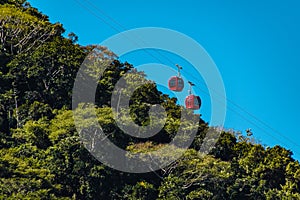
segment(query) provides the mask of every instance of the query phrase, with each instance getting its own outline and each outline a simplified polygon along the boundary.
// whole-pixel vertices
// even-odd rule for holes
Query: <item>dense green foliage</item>
[[[146,81],[145,73],[136,71],[131,64],[119,62],[114,54],[103,47],[95,46],[81,46],[76,44],[77,36],[71,33],[69,39],[62,36],[64,30],[61,24],[53,24],[48,21],[48,17],[42,14],[23,0],[1,0],[0,5],[0,165],[0,199],[126,199],[130,200],[139,199],[251,199],[255,200],[272,199],[300,199],[300,164],[292,158],[292,152],[279,146],[266,148],[254,142],[251,134],[245,136],[238,132],[223,131],[216,145],[208,155],[202,155],[198,151],[209,126],[200,118],[198,133],[191,146],[180,159],[163,169],[151,173],[135,174],[120,172],[107,167],[95,159],[83,146],[75,127],[71,105],[71,94],[76,74],[84,59],[93,48],[98,49],[99,56],[111,59],[108,67],[98,84],[96,98],[96,108],[97,118],[110,140],[122,148],[135,152],[157,149],[169,143],[178,129],[181,111],[190,112],[176,104],[176,100],[158,91],[155,84],[151,82],[136,90],[130,100],[130,117],[138,124],[149,124],[149,104],[162,104],[167,112],[167,120],[163,129],[155,136],[145,139],[139,139],[124,135],[113,120],[110,102],[114,86],[125,73],[130,72],[126,82],[127,88],[134,87],[137,75]],[[130,119],[121,113],[121,117],[125,123]],[[96,74],[93,67],[91,67],[90,75]],[[89,122],[84,121],[87,127]]]

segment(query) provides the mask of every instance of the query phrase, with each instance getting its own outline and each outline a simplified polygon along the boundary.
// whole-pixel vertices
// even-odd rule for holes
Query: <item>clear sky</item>
[[[228,99],[246,110],[254,116],[251,117],[230,103],[226,119],[225,127],[243,131],[251,127],[255,137],[268,147],[278,144],[294,151],[295,158],[300,159],[300,136],[298,126],[300,122],[300,83],[299,79],[300,71],[300,1],[296,0],[281,1],[277,0],[252,1],[248,0],[241,1],[235,0],[223,1],[183,0],[153,0],[149,1],[131,0],[126,1],[121,0],[94,1],[90,0],[29,0],[32,6],[36,7],[45,14],[49,16],[52,22],[59,22],[63,24],[67,33],[73,32],[80,37],[78,43],[83,45],[100,43],[112,35],[124,30],[142,27],[162,27],[172,29],[183,33],[193,38],[205,48],[218,67],[224,82]],[[139,56],[128,56],[128,63],[138,64],[152,62],[150,58],[140,52]],[[209,115],[209,103],[203,105],[202,112],[204,120],[209,118],[205,115]],[[270,126],[257,122],[255,118],[259,119]],[[243,114],[242,118],[236,113]],[[198,92],[200,96],[205,95]]]

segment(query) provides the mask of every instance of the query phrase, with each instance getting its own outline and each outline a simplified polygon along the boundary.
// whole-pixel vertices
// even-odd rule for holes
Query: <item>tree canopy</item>
[[[97,115],[97,120],[108,138],[116,145],[131,152],[147,152],[164,147],[173,139],[179,127],[181,112],[192,113],[176,103],[176,99],[158,91],[155,83],[147,81],[146,73],[137,71],[132,64],[120,62],[115,54],[105,47],[95,45],[83,46],[76,44],[77,36],[72,32],[68,38],[63,37],[64,28],[61,24],[49,22],[48,17],[37,10],[24,0],[1,0],[0,5],[0,169],[0,199],[125,199],[129,200],[176,199],[244,199],[263,200],[300,199],[300,163],[292,158],[292,152],[280,146],[266,147],[256,142],[251,134],[245,135],[238,131],[223,130],[217,143],[207,156],[199,152],[203,140],[210,127],[199,115],[193,115],[199,122],[196,136],[192,144],[178,160],[163,168],[153,172],[137,174],[118,171],[108,167],[91,155],[81,141],[74,123],[74,113],[71,109],[72,99],[72,90],[77,72],[85,58],[91,51],[96,49],[97,55],[110,61],[107,68],[98,83],[96,94],[96,104],[93,110],[79,110],[79,115],[85,116],[94,110]],[[135,90],[130,99],[129,110],[120,110],[118,116],[124,124],[129,125],[131,120],[140,125],[150,125],[149,109],[151,104],[161,104],[167,112],[165,124],[157,135],[147,138],[138,138],[124,134],[113,117],[111,97],[114,92],[114,86],[123,77],[127,88],[121,94],[128,97],[130,88]],[[87,68],[90,75],[97,79],[97,68],[92,65]],[[136,89],[136,79],[148,83]],[[192,124],[187,122],[184,126],[187,134]],[[91,122],[82,120],[82,126],[89,126]],[[158,116],[157,123],[163,123]]]

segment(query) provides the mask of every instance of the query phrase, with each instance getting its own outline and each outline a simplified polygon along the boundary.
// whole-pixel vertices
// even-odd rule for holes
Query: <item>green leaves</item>
[[[121,63],[116,55],[107,48],[95,45],[83,46],[76,44],[77,36],[71,33],[67,39],[61,35],[64,31],[61,24],[51,24],[48,18],[23,0],[0,0],[0,175],[0,199],[126,199],[130,200],[177,199],[300,199],[300,164],[292,158],[292,152],[281,147],[266,148],[254,142],[251,130],[244,137],[241,133],[235,134],[230,131],[223,131],[217,143],[207,156],[198,152],[209,129],[218,129],[209,126],[197,115],[177,104],[175,99],[158,91],[155,83],[148,81],[145,73],[137,71],[129,62]],[[92,129],[99,125],[110,141],[129,152],[126,156],[131,156],[135,153],[145,153],[141,159],[151,156],[172,161],[169,166],[151,173],[141,174],[130,174],[110,169],[95,159],[83,145],[85,141],[80,139],[74,123],[74,113],[70,110],[73,84],[79,68],[87,55],[97,61],[91,65],[88,65],[86,71],[89,77],[98,82],[97,92],[95,96],[96,104],[86,109],[86,105],[80,105],[76,111],[77,126]],[[125,126],[133,126],[132,122],[153,127],[161,125],[162,129],[154,136],[147,138],[132,137],[124,133],[117,124],[111,107],[115,86],[121,78],[123,88],[115,91],[119,99],[127,97],[129,101],[129,107],[119,109],[117,115]],[[198,131],[191,147],[187,151],[168,144],[178,132],[179,125],[184,133],[181,139],[185,141],[195,126]],[[152,117],[149,112],[152,104],[161,104],[166,111],[166,121],[163,114]],[[200,122],[196,124],[190,120],[180,121],[181,115],[188,116]],[[177,152],[184,154],[177,161],[173,159]],[[91,113],[96,113],[96,120],[90,119]],[[165,147],[169,147],[164,152],[156,151]],[[99,65],[105,65],[106,70],[99,69]],[[138,81],[146,83],[140,87]],[[101,71],[104,75],[98,80]],[[92,137],[97,140],[96,132]],[[139,134],[147,134],[141,130]]]
[[[194,150],[188,150],[183,156],[182,158],[178,160],[175,166],[171,166],[167,171],[171,171],[163,181],[159,191],[160,191],[159,195],[160,199],[182,199],[186,197],[190,199],[204,198],[205,197],[209,199],[213,197],[217,199],[221,199],[226,197],[226,188],[229,181],[232,175],[229,163],[222,161],[216,159],[209,156],[205,156],[199,153]]]
[[[42,43],[48,41],[52,36],[59,35],[63,32],[63,28],[58,24],[52,24],[46,20],[38,18],[37,16],[32,15],[32,13],[24,12],[27,9],[18,7],[6,4],[4,5],[0,5],[0,19],[1,29],[2,33],[0,37],[1,43],[4,46],[1,46],[1,53],[12,55],[16,55],[20,53],[25,53],[30,51],[34,48],[39,48]]]

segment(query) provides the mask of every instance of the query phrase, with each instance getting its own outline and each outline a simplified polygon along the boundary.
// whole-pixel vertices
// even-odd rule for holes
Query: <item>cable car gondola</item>
[[[182,69],[182,67],[177,64],[176,65],[178,68],[178,76],[173,76],[169,79],[168,84],[170,90],[177,92],[181,92],[183,90],[184,86],[184,82],[182,78],[181,79],[180,69]]]
[[[196,85],[191,82],[189,80],[188,82],[190,85],[189,94],[186,98],[185,101],[185,105],[187,109],[197,110],[200,109],[201,105],[201,101],[200,97],[192,94],[192,86]]]

